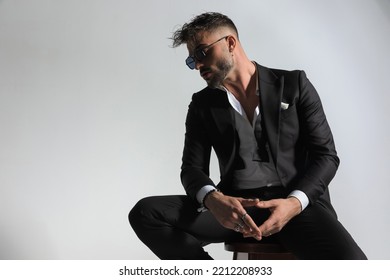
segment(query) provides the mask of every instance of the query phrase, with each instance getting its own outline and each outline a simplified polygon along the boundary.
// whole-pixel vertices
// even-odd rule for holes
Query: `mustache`
[[[211,71],[211,68],[207,67],[203,67],[201,68],[200,69],[200,74],[203,75],[203,73],[206,73]]]

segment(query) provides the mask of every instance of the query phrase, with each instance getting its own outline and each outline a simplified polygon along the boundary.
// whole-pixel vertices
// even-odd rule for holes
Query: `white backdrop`
[[[169,48],[172,31],[195,15],[205,11],[219,11],[231,17],[238,27],[242,44],[250,58],[268,67],[305,70],[321,96],[341,160],[340,168],[330,187],[333,201],[342,222],[371,259],[390,259],[389,230],[390,164],[389,99],[390,2],[385,0],[328,0],[220,1],[146,0],[140,1],[110,0],[0,0],[0,259],[155,259],[154,255],[138,240],[128,224],[127,215],[132,206],[142,197],[150,195],[183,193],[179,176],[184,135],[184,120],[192,93],[204,87],[204,83],[196,71],[190,71],[185,67],[186,48]],[[221,243],[207,247],[216,259],[231,259],[231,254],[224,251]],[[214,159],[212,172],[215,179],[218,175]]]

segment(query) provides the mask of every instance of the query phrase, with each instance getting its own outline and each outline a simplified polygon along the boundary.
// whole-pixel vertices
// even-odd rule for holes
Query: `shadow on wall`
[[[376,0],[377,3],[380,8],[380,9],[383,13],[386,19],[390,22],[390,1],[388,0]]]

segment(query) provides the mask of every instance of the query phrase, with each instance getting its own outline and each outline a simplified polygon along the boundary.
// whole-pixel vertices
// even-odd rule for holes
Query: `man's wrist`
[[[210,209],[209,208],[206,204],[208,202],[214,197],[218,195],[219,191],[218,189],[213,189],[215,190],[210,190],[205,196],[203,200],[202,206],[203,205],[206,209]]]
[[[207,211],[207,209],[204,204],[204,202],[206,195],[211,194],[212,191],[218,190],[212,185],[206,185],[200,189],[196,195],[196,198],[198,202],[200,205],[199,209],[198,207],[198,212],[202,212]]]

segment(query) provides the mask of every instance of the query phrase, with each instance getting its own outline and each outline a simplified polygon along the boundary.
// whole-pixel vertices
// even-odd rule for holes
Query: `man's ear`
[[[227,39],[228,46],[229,52],[233,52],[233,51],[235,48],[237,43],[237,39],[233,36],[229,36]]]

